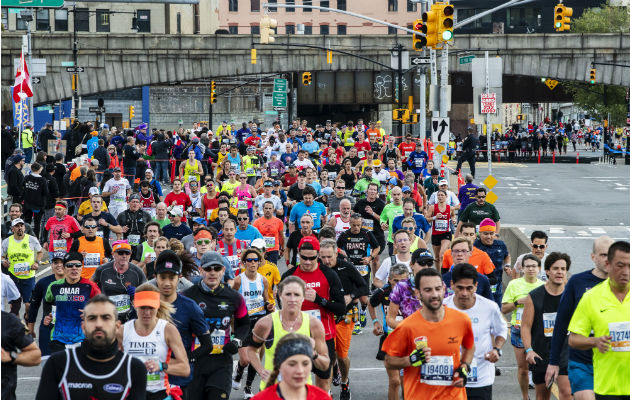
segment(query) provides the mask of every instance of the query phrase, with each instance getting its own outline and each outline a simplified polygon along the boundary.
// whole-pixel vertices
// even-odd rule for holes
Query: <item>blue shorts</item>
[[[512,346],[516,347],[517,348],[524,348],[524,345],[521,338],[520,328],[517,328],[513,326],[510,329],[510,338]]]
[[[594,390],[593,365],[591,364],[586,364],[570,360],[569,359],[568,366],[568,373],[571,389],[572,394],[580,391],[589,390]]]
[[[23,303],[30,303],[31,295],[35,285],[36,278],[34,277],[25,279],[21,279],[17,278],[12,274],[10,274],[11,279],[12,279],[21,295]]]

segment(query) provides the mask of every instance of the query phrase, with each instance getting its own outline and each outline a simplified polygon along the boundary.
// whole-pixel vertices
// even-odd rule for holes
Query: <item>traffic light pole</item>
[[[398,109],[403,109],[402,102],[402,76],[403,72],[402,67],[402,55],[403,47],[401,44],[397,44],[394,49],[397,51],[398,62],[397,73],[397,99]],[[404,141],[403,140],[403,125],[401,121],[398,121],[398,127],[397,131],[400,142]]]

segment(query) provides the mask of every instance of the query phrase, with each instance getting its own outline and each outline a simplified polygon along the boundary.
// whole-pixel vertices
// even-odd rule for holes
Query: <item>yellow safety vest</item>
[[[31,270],[31,266],[35,261],[35,251],[29,247],[30,235],[26,234],[23,239],[19,242],[16,241],[13,235],[9,237],[7,253],[7,257],[10,263],[9,272],[19,279],[28,279],[35,276],[35,270]]]

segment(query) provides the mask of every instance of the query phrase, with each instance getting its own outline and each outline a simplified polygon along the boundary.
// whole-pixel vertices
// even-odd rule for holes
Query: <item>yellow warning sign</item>
[[[484,185],[490,189],[492,189],[498,183],[497,179],[492,176],[493,175],[488,175],[488,177],[482,182]]]
[[[559,81],[551,79],[547,79],[545,82],[546,86],[551,90],[553,91],[557,85]]]
[[[442,162],[446,164],[447,162],[448,164],[449,159],[448,155],[443,155],[442,158]]]
[[[490,191],[489,191],[486,196],[486,202],[493,204],[495,203],[498,198],[498,197],[494,192]]]

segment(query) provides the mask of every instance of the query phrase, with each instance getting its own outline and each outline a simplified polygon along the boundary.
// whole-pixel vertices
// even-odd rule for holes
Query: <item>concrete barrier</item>
[[[515,225],[501,225],[500,239],[504,241],[508,249],[511,258],[512,266],[519,255],[531,252],[530,243],[530,239]]]

